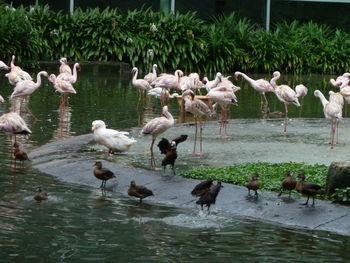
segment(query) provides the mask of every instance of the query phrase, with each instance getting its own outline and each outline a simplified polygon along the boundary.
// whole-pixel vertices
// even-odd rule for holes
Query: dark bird
[[[215,186],[211,187],[206,193],[202,195],[196,203],[197,204],[201,205],[201,209],[203,210],[203,205],[206,205],[209,211],[211,204],[215,204],[217,196],[219,193],[222,187],[221,182],[218,182]]]
[[[195,186],[193,190],[191,191],[191,195],[196,196],[201,196],[208,192],[213,184],[213,180],[209,179],[201,182]]]
[[[108,169],[104,168],[102,168],[102,163],[101,161],[97,161],[94,166],[95,166],[94,170],[93,171],[94,175],[97,179],[102,180],[102,182],[100,188],[105,188],[106,184],[106,181],[112,178],[116,178],[116,177],[113,172]]]
[[[290,171],[286,171],[285,174],[285,178],[282,180],[280,189],[280,193],[278,195],[279,198],[281,196],[283,191],[288,190],[289,190],[289,197],[291,196],[291,192],[294,188],[295,189],[297,182],[291,175],[291,173]]]
[[[136,185],[135,181],[133,179],[130,184],[130,186],[128,190],[128,194],[129,196],[133,196],[139,198],[140,198],[140,204],[142,201],[142,199],[153,195],[153,192],[144,186],[140,185]]]
[[[13,154],[15,158],[15,160],[18,160],[22,162],[26,160],[29,160],[27,153],[22,150],[20,150],[19,145],[16,141],[13,146],[14,146],[14,150]]]
[[[314,206],[315,199],[315,195],[320,194],[322,193],[321,186],[320,186],[317,184],[309,182],[305,182],[305,175],[302,173],[301,172],[298,176],[299,180],[296,185],[296,190],[302,194],[307,196],[307,201],[302,205],[308,205],[308,203],[310,196],[314,199],[313,200],[312,206]]]
[[[165,156],[161,164],[165,172],[165,169],[167,165],[171,165],[173,172],[174,176],[175,175],[175,171],[174,166],[176,160],[178,156],[177,153],[177,145],[182,142],[186,140],[188,136],[186,135],[182,135],[174,139],[169,142],[169,140],[165,138],[162,138],[160,142],[159,142],[157,146],[158,146],[162,154],[166,155]]]
[[[48,198],[48,194],[42,190],[41,186],[38,186],[37,188],[37,192],[34,197],[34,198],[36,201],[40,201],[47,200]]]
[[[260,175],[257,173],[253,173],[251,176],[251,178],[247,179],[245,185],[247,187],[248,191],[248,196],[250,196],[250,190],[254,190],[255,192],[255,196],[258,196],[257,190],[260,188],[260,184],[259,179]]]

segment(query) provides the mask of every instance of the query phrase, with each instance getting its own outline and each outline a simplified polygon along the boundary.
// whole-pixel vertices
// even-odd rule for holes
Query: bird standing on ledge
[[[116,178],[116,177],[113,172],[108,169],[104,168],[102,168],[102,162],[98,161],[95,163],[95,167],[93,171],[94,175],[97,179],[102,180],[102,182],[100,188],[105,188],[106,184],[106,181],[112,178]]]
[[[196,196],[201,196],[207,193],[210,189],[213,184],[213,180],[209,179],[201,182],[195,186],[193,190],[191,191],[191,195]]]
[[[257,190],[260,188],[260,183],[258,179],[259,179],[260,175],[257,173],[253,173],[251,176],[251,178],[247,179],[245,185],[247,187],[248,191],[248,196],[250,196],[250,190],[254,190],[255,192],[255,196],[258,196]]]
[[[133,179],[130,184],[130,186],[128,190],[128,195],[136,197],[140,199],[140,204],[142,201],[142,199],[153,195],[153,192],[144,186],[140,185],[136,185],[136,183]]]
[[[211,204],[215,204],[217,196],[223,186],[222,186],[221,182],[218,182],[215,186],[211,187],[206,193],[202,195],[198,201],[195,203],[201,205],[201,209],[203,210],[203,205],[206,205],[209,211]]]

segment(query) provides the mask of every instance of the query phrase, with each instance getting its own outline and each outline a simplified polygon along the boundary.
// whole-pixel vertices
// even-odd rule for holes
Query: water
[[[0,132],[0,166],[0,262],[126,262],[316,262],[346,262],[350,260],[350,238],[327,232],[288,228],[253,220],[222,214],[215,210],[209,215],[198,210],[161,206],[147,203],[139,204],[136,200],[114,193],[102,194],[99,189],[61,182],[32,168],[29,162],[21,166],[14,167],[8,150],[11,144],[11,138],[6,134]],[[29,105],[31,110],[39,120],[35,122],[27,113],[24,117],[34,133],[30,137],[19,139],[25,149],[29,150],[50,141],[91,132],[91,122],[96,119],[104,119],[111,128],[126,130],[139,126],[148,119],[159,115],[160,106],[157,100],[150,100],[155,110],[143,111],[144,104],[138,101],[137,93],[130,85],[130,75],[128,70],[112,65],[83,65],[76,88],[79,93],[71,98],[69,107],[64,111],[58,110],[59,98],[47,81],[31,96]],[[238,94],[239,106],[231,109],[231,118],[260,118],[259,107],[260,98],[244,81],[238,81],[242,89]],[[317,89],[324,91],[329,88],[328,82],[329,76],[305,76],[298,78],[294,77],[284,78],[285,82],[293,86],[302,82],[312,90]],[[301,117],[323,117],[321,103],[310,94],[305,99]],[[51,198],[46,202],[37,203],[32,199],[37,185],[43,185]],[[2,74],[0,81],[0,93],[7,99],[12,89]],[[283,105],[270,94],[269,98],[271,111],[283,111]],[[177,117],[179,113],[176,101],[171,101],[170,106],[171,112]],[[42,67],[51,73],[57,71],[58,65],[47,64]],[[0,114],[7,112],[11,104],[7,103],[0,106]],[[299,112],[297,108],[290,106],[290,116],[298,116]]]

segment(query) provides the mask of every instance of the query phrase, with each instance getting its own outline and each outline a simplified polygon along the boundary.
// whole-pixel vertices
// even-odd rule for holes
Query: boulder
[[[326,195],[330,195],[334,193],[336,188],[340,188],[341,189],[345,188],[350,187],[350,160],[346,161],[342,161],[332,162],[329,167],[328,172],[328,174],[326,184]]]

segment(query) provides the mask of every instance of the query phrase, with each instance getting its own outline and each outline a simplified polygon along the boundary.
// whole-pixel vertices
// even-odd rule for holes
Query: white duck
[[[101,120],[96,120],[92,122],[92,130],[94,133],[94,140],[99,144],[105,146],[109,149],[109,153],[111,154],[114,152],[123,152],[128,151],[132,144],[136,142],[137,141],[133,138],[129,138],[127,135],[130,133],[123,131],[119,131],[111,129],[107,129],[106,126],[105,122]]]

